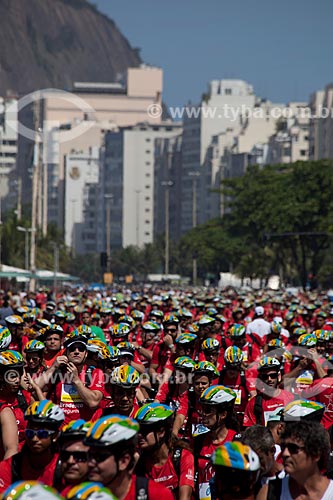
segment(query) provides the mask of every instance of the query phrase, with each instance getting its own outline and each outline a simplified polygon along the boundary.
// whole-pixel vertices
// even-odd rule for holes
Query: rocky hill
[[[114,23],[85,0],[0,0],[0,95],[5,95],[8,90],[22,95],[34,90],[52,87],[66,89],[70,89],[73,81],[88,81],[111,82],[116,80],[119,74],[125,73],[127,67],[139,65],[141,61],[137,50],[133,49]]]

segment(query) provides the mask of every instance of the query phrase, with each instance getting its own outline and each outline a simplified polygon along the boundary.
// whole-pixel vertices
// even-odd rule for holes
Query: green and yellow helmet
[[[219,376],[219,372],[215,366],[215,365],[207,361],[202,361],[200,362],[199,362],[195,365],[193,374],[194,376],[205,375],[210,378],[218,377]]]
[[[243,352],[238,347],[234,346],[230,346],[225,350],[224,357],[225,363],[228,365],[240,365],[243,359]]]
[[[193,371],[195,367],[195,363],[190,357],[186,356],[177,357],[173,364],[174,368],[177,369],[191,372],[192,371]]]
[[[40,401],[37,401],[31,404],[26,410],[24,418],[29,422],[40,424],[47,424],[52,426],[56,428],[60,428],[65,419],[65,416],[63,411],[59,406],[48,400],[44,400]]]
[[[12,339],[11,333],[8,328],[3,326],[0,326],[0,351],[3,351],[9,348]]]
[[[1,496],[2,500],[62,500],[62,497],[58,494],[56,490],[37,481],[17,481],[10,486],[3,492]]]
[[[233,324],[229,329],[229,335],[232,339],[241,337],[245,335],[246,331],[245,326],[241,324]]]
[[[215,405],[215,406],[220,405],[231,404],[235,401],[236,397],[236,393],[231,389],[222,385],[212,385],[203,391],[200,398],[199,402],[202,404]]]
[[[217,447],[211,457],[211,463],[216,467],[225,467],[242,471],[253,472],[259,472],[260,468],[260,461],[258,455],[248,446],[236,441],[233,442],[228,442],[224,445]]]
[[[104,487],[102,483],[90,482],[85,482],[78,485],[72,487],[68,492],[66,496],[66,500],[117,500],[115,496],[111,492],[108,488]]]
[[[202,342],[201,347],[202,351],[218,351],[220,348],[220,344],[218,340],[216,339],[211,338],[207,338]]]
[[[127,389],[131,388],[136,387],[140,384],[140,376],[137,370],[135,370],[132,366],[126,365],[117,366],[113,371],[111,375],[110,384],[118,386]]]
[[[122,442],[126,442],[135,438],[139,430],[139,424],[131,418],[119,415],[113,415],[109,416],[105,416],[97,420],[88,431],[86,437],[84,438],[84,442],[87,446],[98,447],[108,447],[121,444]]]
[[[149,403],[142,406],[136,413],[134,418],[138,421],[140,425],[155,425],[160,423],[164,423],[173,416],[174,413],[172,409],[167,405],[155,402],[157,403]]]

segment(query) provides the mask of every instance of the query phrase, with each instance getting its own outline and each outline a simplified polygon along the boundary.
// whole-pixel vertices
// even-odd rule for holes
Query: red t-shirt
[[[152,480],[148,480],[148,500],[174,500],[173,494],[166,488],[160,484],[157,483]],[[137,500],[136,487],[136,477],[137,476],[133,475],[131,485],[129,490],[127,494],[123,500]]]
[[[278,396],[272,397],[267,396],[263,394],[262,405],[262,419],[260,424],[265,425],[265,424],[270,413],[271,413],[279,407],[284,407],[290,402],[294,400],[294,395],[287,391],[280,389]],[[247,427],[257,424],[254,409],[256,397],[252,397],[249,401],[246,407],[244,416],[244,420],[243,425]]]
[[[227,442],[232,441],[236,433],[234,430],[228,429],[227,435],[224,440],[216,444],[212,444],[212,436],[211,432],[207,433],[207,434],[203,442],[203,445],[199,453],[200,458],[198,460],[198,474],[199,490],[200,488],[200,484],[206,483],[213,477],[214,473],[212,468],[210,465],[210,457],[217,447],[222,445]]]
[[[302,397],[308,399],[325,404],[325,412],[323,417],[321,423],[327,430],[333,423],[333,377],[326,377],[324,378],[316,380],[309,389],[302,392]]]
[[[63,410],[65,414],[65,424],[72,420],[82,419],[87,420],[95,420],[101,416],[100,404],[97,408],[89,408],[82,400],[74,384],[62,382],[56,383],[55,394],[55,403],[59,405]],[[89,385],[89,390],[98,391],[104,395],[104,375],[102,369],[95,368],[91,374],[91,382]],[[84,366],[79,376],[81,381],[85,384],[87,366]]]
[[[20,452],[23,456],[21,473],[20,480],[31,480],[38,481],[48,486],[52,486],[53,482],[54,474],[57,462],[59,457],[57,453],[53,456],[51,461],[41,470],[36,470],[32,464],[30,459],[29,450],[24,451],[26,452]],[[0,493],[4,492],[12,483],[12,457],[0,462]]]
[[[188,412],[188,389],[180,395],[178,391],[178,387],[177,386],[171,398],[174,403],[176,408],[177,408],[176,413],[182,415],[187,416]],[[170,383],[166,382],[161,385],[155,399],[164,404],[167,400],[169,392],[169,384]]]
[[[166,347],[163,341],[154,346],[152,357],[150,364],[151,365],[157,365],[156,372],[159,373],[163,373],[164,368],[171,355],[171,353],[170,349],[166,349]]]
[[[174,490],[181,486],[189,486],[194,489],[194,455],[185,449],[181,449],[180,470],[180,477],[177,477],[177,473],[174,466],[172,455],[170,454],[166,463],[162,466],[156,466],[148,459],[145,463],[146,478],[147,477],[164,486],[171,490]]]
[[[9,406],[12,410],[16,419],[17,424],[18,428],[18,435],[19,443],[25,442],[24,432],[27,426],[27,422],[24,418],[24,414],[23,410],[19,406],[16,394],[7,397],[6,398],[0,397],[0,405]],[[26,400],[28,407],[31,402],[31,394],[23,389],[22,394]]]

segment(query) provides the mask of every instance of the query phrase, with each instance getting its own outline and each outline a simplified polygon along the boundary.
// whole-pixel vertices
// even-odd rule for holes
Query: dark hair
[[[293,438],[298,441],[302,442],[306,454],[311,457],[320,457],[318,464],[318,468],[321,470],[326,468],[330,451],[330,442],[328,433],[320,423],[311,421],[300,421],[296,422],[287,422],[285,428],[281,436],[281,441],[285,441],[289,438]]]
[[[265,453],[269,453],[275,445],[273,437],[270,430],[265,427],[261,425],[254,425],[254,426],[246,428],[242,435],[241,440],[242,443],[249,446],[254,450],[259,450]]]

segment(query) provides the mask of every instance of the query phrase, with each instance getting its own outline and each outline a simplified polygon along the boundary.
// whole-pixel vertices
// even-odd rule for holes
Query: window
[[[150,233],[149,232],[145,232],[145,236],[150,236]]]
[[[150,189],[151,186],[150,185],[146,185],[145,188],[146,189]]]
[[[146,154],[150,154],[152,152],[150,150],[146,150]]]
[[[226,88],[225,91],[225,95],[232,95],[232,89],[230,88]]]
[[[145,224],[150,224],[150,220],[145,220]]]
[[[152,175],[150,173],[146,173],[145,175],[146,177],[150,177]]]
[[[150,142],[152,140],[150,138],[146,138],[146,142]]]
[[[300,155],[302,156],[306,156],[307,155],[307,151],[305,150],[300,150]]]
[[[146,213],[149,213],[150,211],[149,207],[148,209],[147,207],[145,210]]]
[[[148,196],[146,196],[145,199],[145,201],[150,201],[150,197]]]
[[[147,165],[151,165],[151,162],[147,161],[144,163]]]

